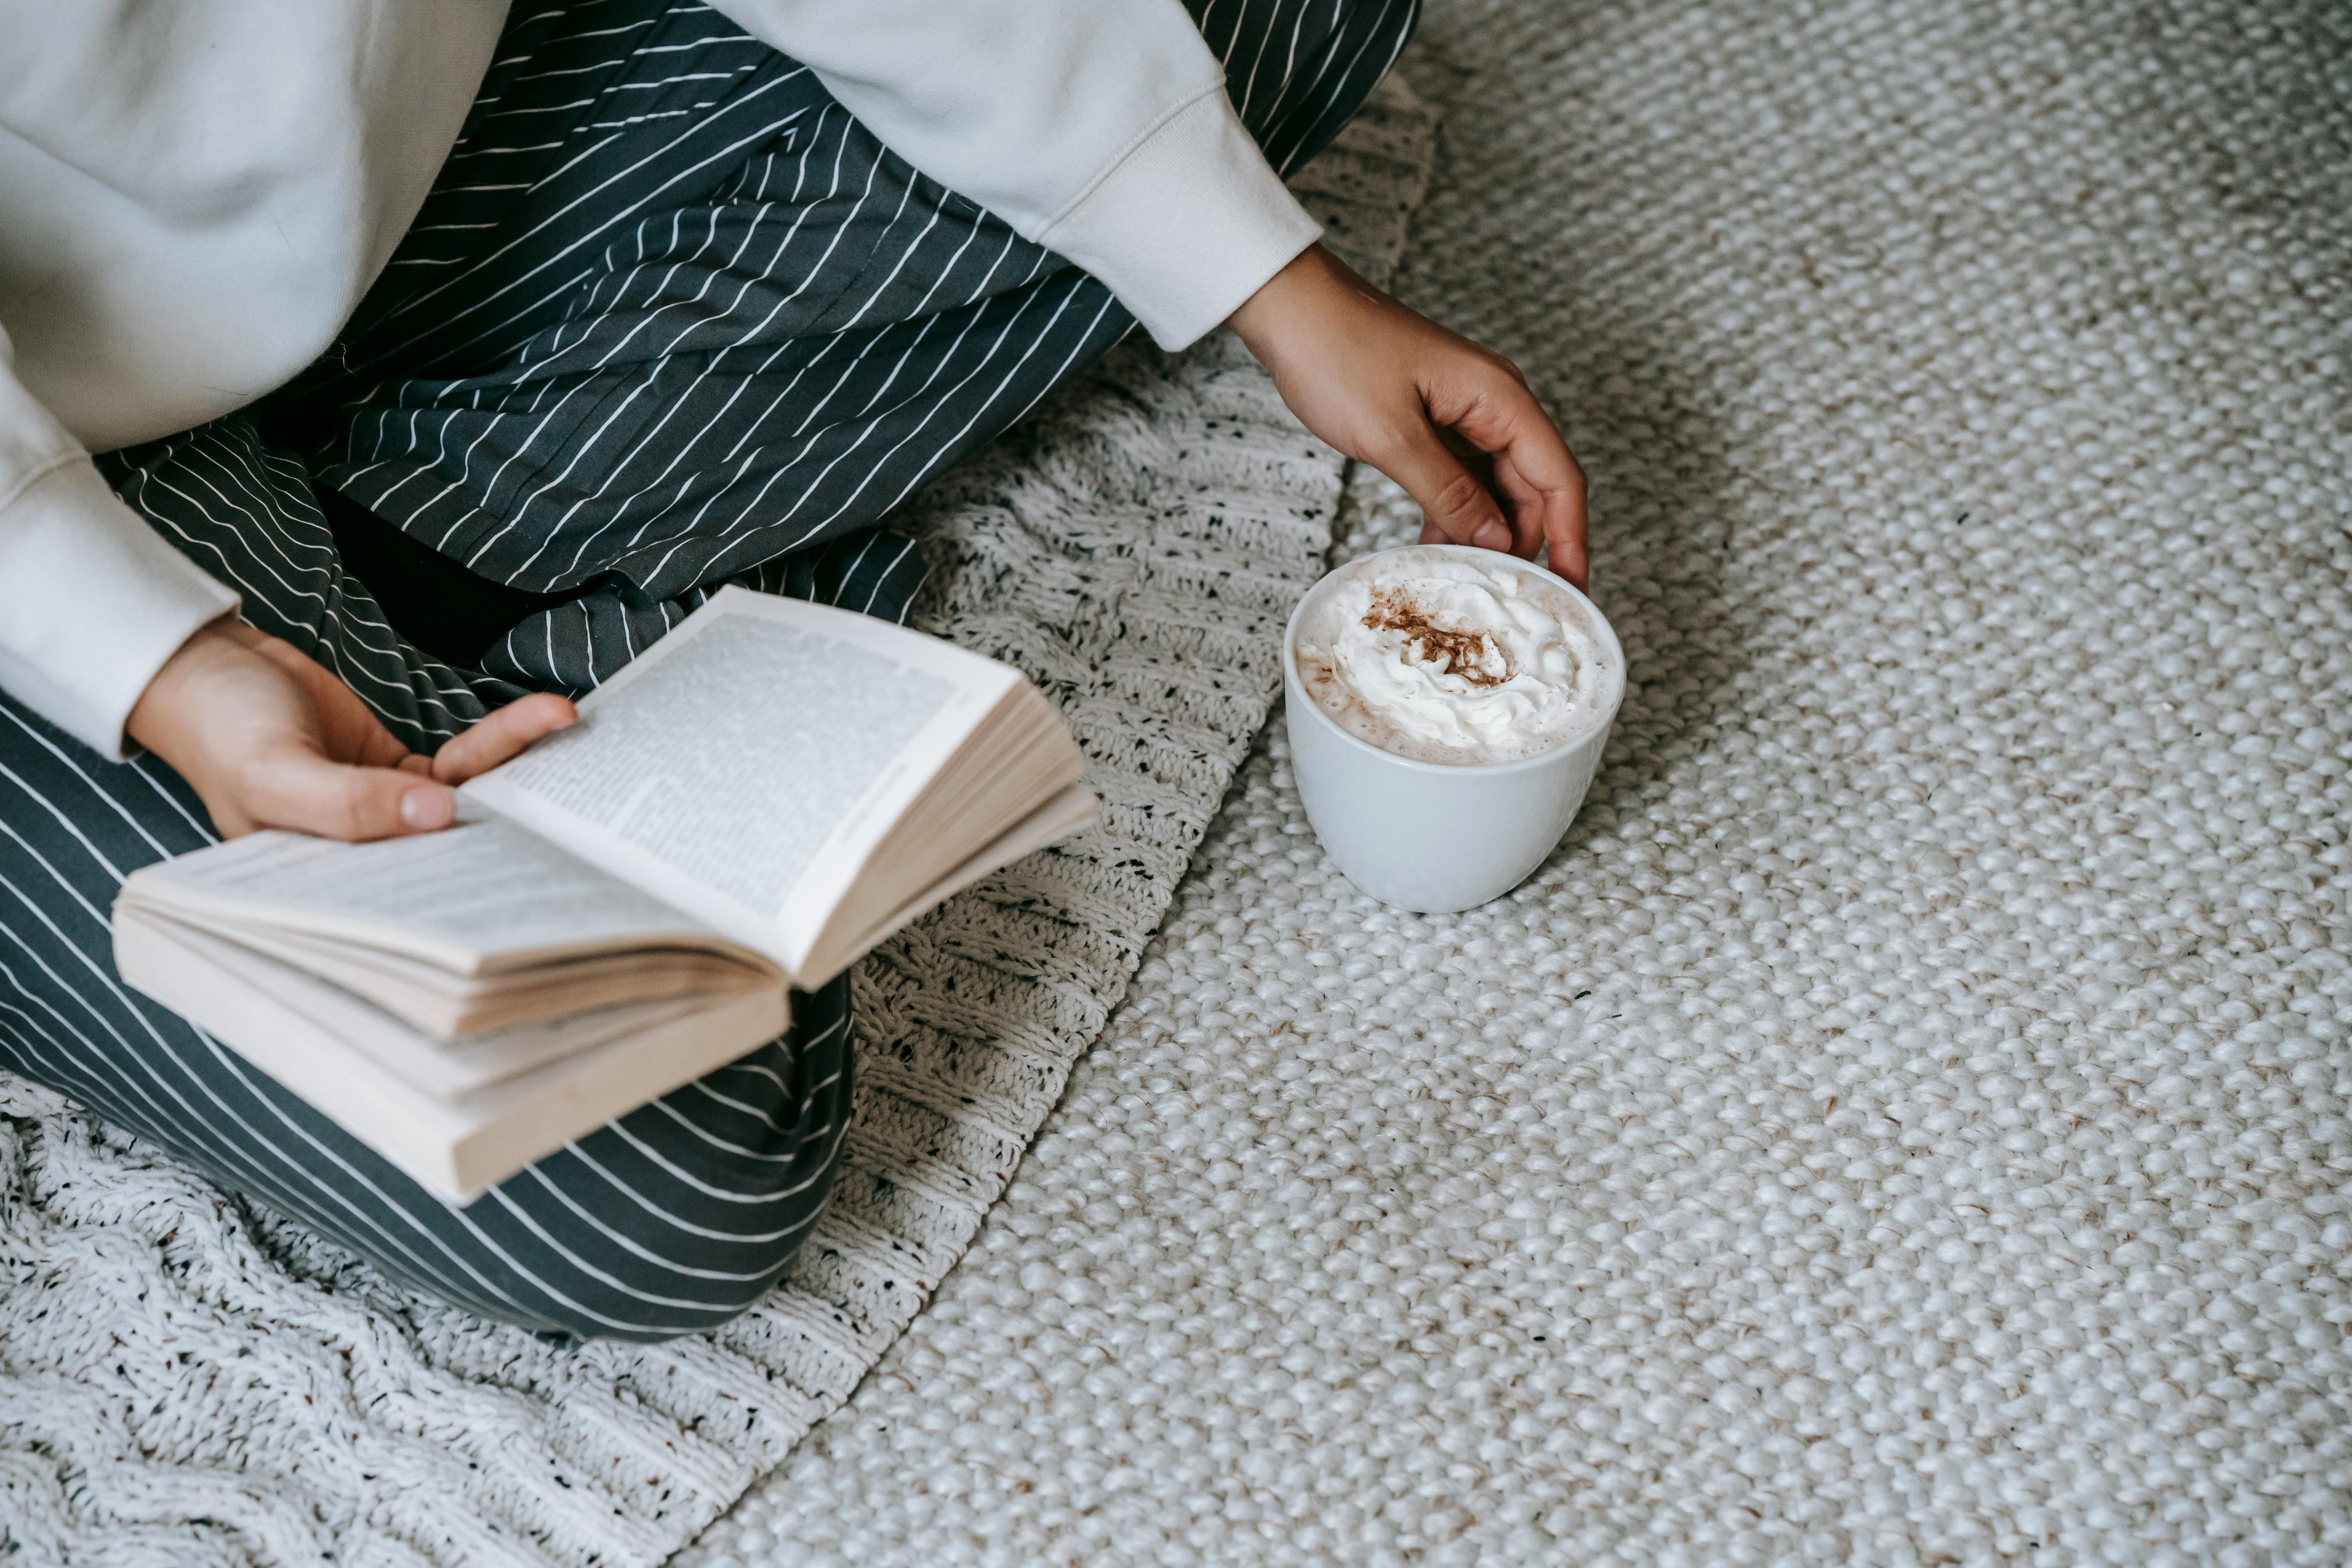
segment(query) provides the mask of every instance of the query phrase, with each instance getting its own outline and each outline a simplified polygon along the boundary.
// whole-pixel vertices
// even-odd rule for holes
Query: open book
[[[580,705],[581,721],[462,787],[459,824],[440,833],[354,846],[268,831],[152,865],[127,879],[114,904],[114,952],[124,981],[189,1018],[436,1193],[461,1201],[607,1121],[747,1053],[787,1026],[789,986],[820,986],[890,933],[970,883],[1086,825],[1096,812],[1076,747],[1053,707],[1013,668],[872,617],[729,587]]]

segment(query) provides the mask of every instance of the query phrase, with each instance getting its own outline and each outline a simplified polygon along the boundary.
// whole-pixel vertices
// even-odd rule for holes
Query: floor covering
[[[1597,595],[1622,635],[1635,684],[1584,816],[1531,884],[1475,914],[1416,918],[1359,897],[1318,853],[1273,735],[1244,767],[1130,992],[961,1263],[858,1391],[680,1563],[733,1564],[2336,1564],[2352,1559],[2352,12],[2335,5],[1910,0],[1775,6],[1444,0],[1404,68],[1444,116],[1438,172],[1400,280],[1404,296],[1516,358],[1560,414],[1593,479]],[[1410,516],[1373,485],[1357,490],[1348,548],[1410,537]]]

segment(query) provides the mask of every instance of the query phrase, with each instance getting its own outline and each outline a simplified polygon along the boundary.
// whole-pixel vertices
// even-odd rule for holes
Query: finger
[[[330,727],[338,742],[335,754],[363,767],[394,769],[430,773],[429,761],[422,770],[413,765],[422,760],[394,738],[371,711],[355,716],[345,716],[342,725]]]
[[[1510,508],[1517,549],[1532,557],[1538,543],[1548,546],[1550,568],[1581,588],[1587,576],[1585,479],[1556,427],[1525,384],[1502,373],[1502,367],[1490,367],[1475,386],[1451,399],[1433,399],[1433,414],[1448,421],[1458,434],[1495,456],[1495,484]]]
[[[253,759],[247,767],[241,793],[249,816],[260,824],[350,841],[379,839],[447,826],[455,816],[455,795],[446,787],[402,770],[361,767],[330,762],[315,753],[298,750],[273,752]]]
[[[199,795],[215,834],[224,840],[241,837],[261,829],[265,825],[253,819],[234,798],[213,791],[199,790]]]
[[[1528,480],[1507,456],[1496,465],[1496,485],[1512,505],[1514,517],[1528,545],[1525,552],[1531,560],[1539,549],[1544,550],[1549,569],[1581,590],[1587,586],[1590,574],[1587,549],[1588,513],[1583,474],[1570,458],[1568,482],[1556,488],[1543,488]]]
[[[569,700],[549,692],[526,696],[495,710],[442,746],[430,763],[433,776],[446,784],[457,784],[508,760],[543,735],[575,722],[578,711]]]
[[[1439,529],[1447,542],[1507,551],[1512,543],[1512,532],[1495,497],[1445,446],[1427,422],[1401,433],[1375,460],[1376,465],[1405,489],[1422,508],[1427,523]]]
[[[1517,528],[1507,498],[1503,497],[1496,485],[1496,458],[1450,427],[1437,426],[1436,433],[1442,444],[1488,495],[1497,500],[1506,527],[1513,530],[1514,538],[1508,547],[1512,553],[1527,556],[1532,554],[1534,546],[1517,537]]]
[[[1552,571],[1582,592],[1591,590],[1588,541],[1588,516],[1584,490],[1580,476],[1572,501],[1548,514],[1544,528],[1548,543],[1547,563]]]
[[[1540,497],[1515,469],[1507,451],[1498,458],[1489,458],[1490,485],[1502,501],[1513,532],[1512,554],[1532,562],[1545,546]]]

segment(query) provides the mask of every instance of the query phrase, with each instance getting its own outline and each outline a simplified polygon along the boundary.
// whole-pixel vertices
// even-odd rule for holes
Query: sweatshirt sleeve
[[[908,163],[1100,279],[1164,348],[1181,348],[1213,328],[1320,234],[1320,228],[1287,192],[1236,116],[1224,90],[1223,70],[1178,0],[711,0],[738,25],[809,67],[845,107]]]
[[[238,597],[177,552],[114,495],[75,439],[16,379],[9,339],[0,329],[0,689],[109,758],[121,759],[128,715],[154,673],[195,629],[237,608]]]

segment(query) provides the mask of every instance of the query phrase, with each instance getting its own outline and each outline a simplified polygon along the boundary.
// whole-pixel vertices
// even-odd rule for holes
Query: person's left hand
[[[1252,296],[1228,321],[1248,348],[1270,370],[1286,402],[1312,432],[1349,457],[1370,463],[1403,487],[1424,510],[1423,542],[1474,544],[1532,558],[1543,548],[1551,570],[1582,590],[1589,576],[1584,476],[1515,364],[1437,325],[1371,286],[1320,245],[1309,247]]]

